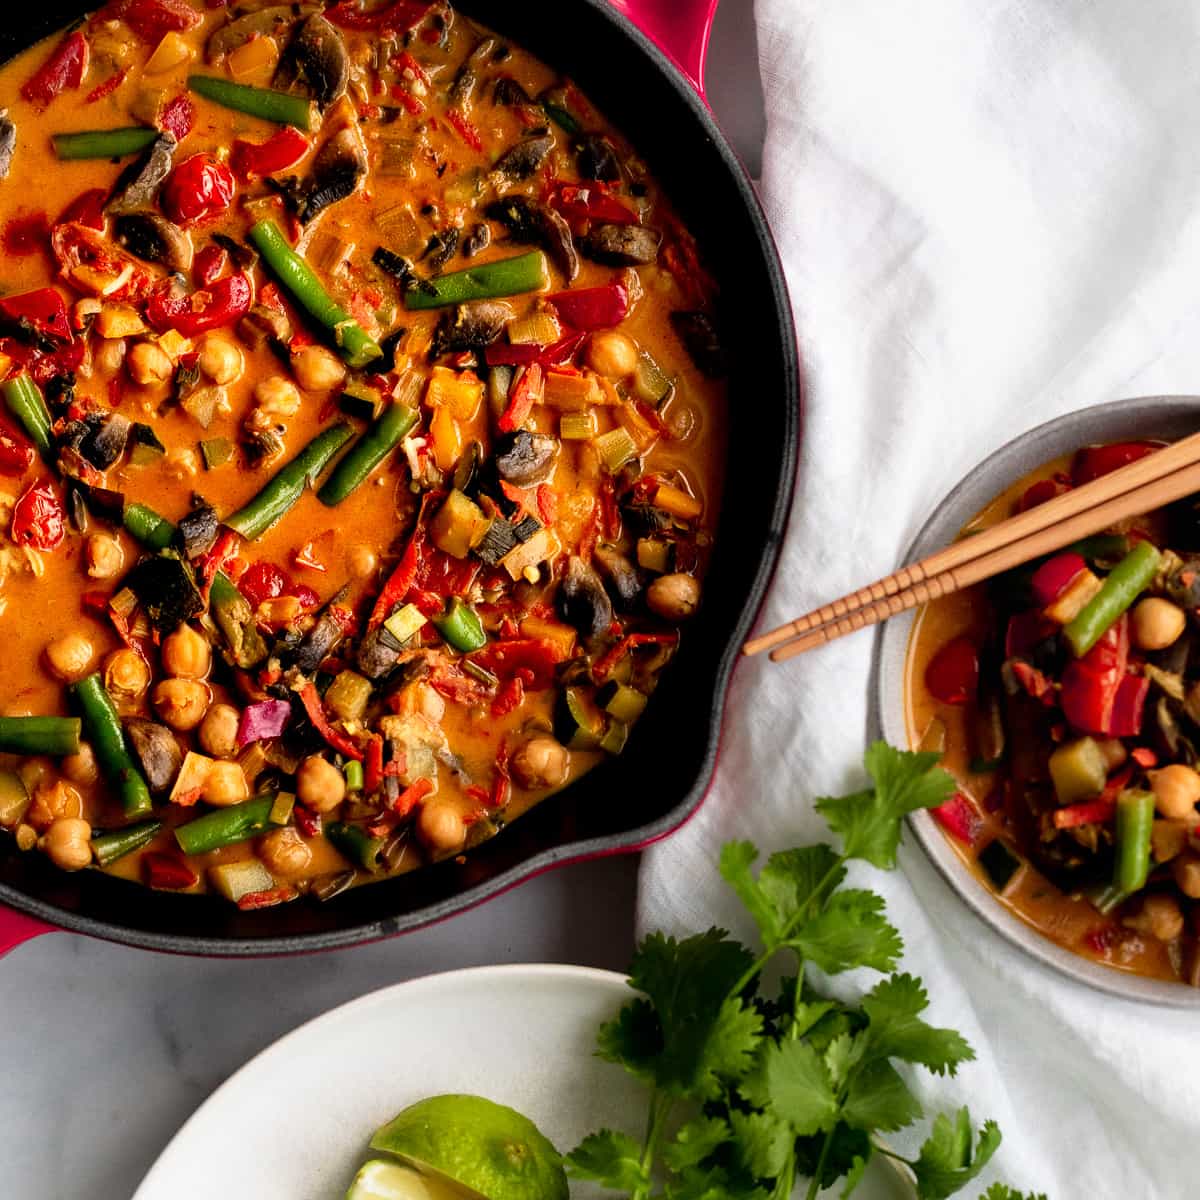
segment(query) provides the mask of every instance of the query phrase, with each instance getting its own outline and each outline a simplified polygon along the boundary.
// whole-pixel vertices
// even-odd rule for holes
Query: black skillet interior
[[[672,831],[696,809],[712,774],[728,675],[774,568],[793,488],[800,422],[800,382],[793,327],[782,271],[749,181],[698,98],[658,51],[601,0],[537,0],[501,5],[492,0],[462,0],[457,7],[569,74],[639,150],[671,196],[721,286],[722,330],[731,363],[728,469],[717,543],[703,607],[622,757],[605,764],[468,855],[464,863],[448,863],[350,891],[324,905],[304,901],[256,913],[240,913],[222,900],[156,893],[91,871],[68,876],[51,868],[40,854],[0,854],[0,900],[55,924],[130,944],[187,953],[242,955],[289,953],[348,945],[417,927],[480,902],[542,869],[581,857],[630,849]],[[0,24],[0,60],[77,18],[88,6],[66,0],[46,0]]]

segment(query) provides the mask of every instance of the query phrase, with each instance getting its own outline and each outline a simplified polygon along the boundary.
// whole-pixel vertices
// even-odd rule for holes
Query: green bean
[[[340,503],[362,484],[417,423],[418,414],[406,405],[394,403],[370,427],[340,461],[318,493],[318,499],[327,506],[332,507]]]
[[[176,841],[183,852],[190,855],[201,854],[250,839],[268,828],[270,815],[275,799],[274,793],[263,795],[230,807],[212,811],[175,829]]]
[[[27,374],[20,374],[5,381],[1,387],[7,406],[36,446],[44,460],[52,466],[56,460],[51,435],[51,423],[50,416],[40,389]]]
[[[1133,603],[1153,578],[1158,569],[1161,557],[1154,545],[1147,541],[1141,541],[1129,552],[1106,577],[1100,590],[1064,629],[1064,636],[1077,658],[1086,654]]]
[[[372,872],[381,870],[380,857],[383,846],[383,837],[373,837],[358,825],[341,822],[334,822],[325,825],[323,830],[327,839],[347,860],[357,866]]]
[[[353,428],[346,422],[336,422],[321,432],[293,459],[280,470],[255,497],[225,521],[226,525],[249,540],[258,538],[281,519],[299,500],[306,486],[313,482],[337,452],[353,434]]]
[[[193,75],[188,77],[188,89],[221,106],[279,124],[292,125],[304,130],[310,129],[312,118],[312,106],[310,101],[292,94],[236,83],[219,77],[206,75]]]
[[[66,756],[77,753],[79,749],[81,725],[80,719],[46,716],[20,716],[16,717],[0,717],[0,753],[35,755]]]
[[[118,792],[126,815],[132,817],[148,816],[152,809],[149,787],[128,750],[118,714],[99,673],[94,673],[74,685],[72,690],[81,708],[90,743],[101,771]]]
[[[463,653],[468,653],[479,649],[486,645],[487,641],[480,619],[474,610],[457,596],[452,598],[445,613],[431,618],[431,622],[446,642]]]
[[[121,858],[149,844],[164,826],[161,821],[152,820],[95,836],[91,840],[92,852],[100,866],[107,866]]]
[[[343,359],[353,368],[360,369],[384,354],[379,344],[367,334],[348,312],[334,301],[304,259],[294,251],[275,222],[268,219],[259,222],[251,228],[248,237],[270,269],[297,303],[319,324],[329,332]]]
[[[1152,828],[1155,809],[1154,794],[1144,791],[1126,790],[1121,793],[1117,802],[1113,887],[1127,897],[1144,887],[1149,873]]]
[[[538,290],[546,286],[547,279],[544,254],[540,251],[532,251],[515,257],[497,260],[445,274],[417,284],[405,292],[405,305],[411,310],[424,310],[483,299],[506,296]]]
[[[144,127],[125,127],[112,129],[82,131],[53,135],[52,141],[56,155],[61,160],[114,159],[139,153],[153,143],[160,134],[156,129]]]
[[[151,550],[158,551],[168,546],[176,534],[176,527],[149,507],[138,503],[130,503],[125,506],[123,517],[124,527],[134,538]]]

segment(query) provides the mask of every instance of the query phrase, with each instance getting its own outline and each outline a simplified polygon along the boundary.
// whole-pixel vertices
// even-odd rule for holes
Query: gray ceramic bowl
[[[925,523],[902,561],[909,564],[949,544],[970,518],[1015,481],[1046,462],[1088,444],[1142,438],[1174,440],[1200,429],[1200,395],[1139,398],[1097,406],[1063,416],[1017,437],[982,462],[945,498]],[[952,889],[986,925],[1038,960],[1086,985],[1118,996],[1166,1006],[1200,1008],[1200,990],[1187,985],[1141,978],[1092,962],[1054,944],[1011,913],[963,863],[929,814],[921,811],[910,818],[911,828],[926,854]],[[906,613],[877,628],[873,676],[875,680],[873,725],[893,745],[907,746],[904,698],[904,670],[913,613]]]

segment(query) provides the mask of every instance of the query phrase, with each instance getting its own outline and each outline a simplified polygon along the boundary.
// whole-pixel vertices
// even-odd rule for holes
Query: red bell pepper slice
[[[1126,672],[1129,645],[1128,616],[1124,614],[1084,657],[1070,662],[1064,670],[1061,689],[1061,703],[1065,717],[1072,727],[1084,733],[1110,734],[1116,697]],[[1130,707],[1129,714],[1122,713],[1124,720],[1132,720],[1133,695],[1125,701]]]
[[[1146,441],[1133,441],[1099,446],[1086,447],[1078,451],[1072,464],[1071,475],[1073,483],[1078,486],[1103,476],[1162,448],[1160,444]]]
[[[951,836],[968,846],[972,847],[984,823],[972,804],[961,792],[956,792],[949,800],[930,810],[932,816]]]
[[[578,289],[551,294],[547,298],[556,308],[561,319],[576,330],[588,331],[616,326],[627,316],[629,311],[629,292],[622,282],[615,282],[604,286]]]
[[[502,432],[514,432],[520,428],[528,418],[535,403],[540,401],[543,391],[543,375],[541,366],[535,362],[527,367],[521,378],[513,387],[508,398],[508,406],[498,420],[498,429]]]
[[[1082,572],[1088,569],[1086,561],[1079,554],[1072,552],[1065,552],[1051,557],[1036,570],[1030,582],[1034,596],[1040,606],[1044,607],[1049,605],[1059,598]]]
[[[395,607],[402,602],[416,582],[423,556],[422,552],[425,533],[425,517],[430,506],[445,495],[440,491],[430,491],[422,497],[412,535],[403,555],[386,582],[371,612],[367,626],[367,632],[373,631],[384,621]]]
[[[1145,704],[1150,684],[1149,678],[1139,675],[1127,674],[1120,681],[1114,697],[1111,714],[1106,732],[1115,737],[1137,737],[1141,732]]]
[[[419,591],[430,593],[435,599],[433,609],[426,615],[438,615],[444,607],[443,598],[450,596],[463,596],[470,588],[482,566],[478,561],[457,559],[435,548],[424,547],[414,586],[414,592]]]
[[[561,183],[555,187],[549,203],[568,219],[620,224],[639,224],[639,217],[633,210],[595,185],[580,185]]]
[[[47,287],[18,295],[0,299],[0,313],[13,322],[27,320],[38,333],[48,335],[67,343],[74,340],[64,299],[56,289]]]
[[[141,861],[142,872],[146,883],[153,888],[172,890],[182,890],[194,886],[198,881],[198,877],[181,857],[176,855],[160,852],[151,852],[143,855]]]
[[[181,94],[166,104],[159,119],[159,126],[161,130],[172,135],[180,143],[192,130],[195,117],[195,106],[186,94]]]
[[[302,804],[296,804],[293,809],[293,814],[297,827],[304,837],[315,837],[321,832],[322,824],[320,814]]]
[[[202,17],[187,0],[114,0],[97,14],[97,19],[115,19],[124,21],[141,40],[156,45],[167,32],[185,32],[201,22]]]
[[[298,163],[310,149],[311,143],[300,131],[290,126],[286,126],[264,143],[252,143],[239,139],[234,141],[231,156],[231,164],[237,177],[244,181],[256,177],[268,176],[291,167]]]
[[[62,505],[51,484],[46,480],[29,487],[16,502],[13,509],[9,534],[13,542],[45,551],[54,550],[65,538],[65,517]]]
[[[313,683],[309,682],[298,693],[311,723],[320,735],[333,749],[357,761],[363,761],[365,755],[346,734],[334,728],[327,718],[320,698]]]
[[[540,690],[550,686],[554,681],[555,667],[567,657],[561,644],[550,639],[518,638],[512,640],[494,641],[471,655],[471,660],[503,680],[514,677],[518,671],[529,672],[523,683],[529,690]]]
[[[446,112],[446,118],[449,124],[456,130],[463,142],[476,152],[481,152],[483,148],[483,142],[475,125],[461,112],[455,109],[451,109]]]
[[[510,713],[520,706],[524,699],[524,682],[520,675],[515,674],[502,683],[491,706],[491,715],[495,718],[500,718]]]
[[[208,287],[219,279],[229,262],[229,254],[224,248],[214,243],[210,243],[197,252],[193,261],[193,278],[202,287]]]
[[[81,85],[90,61],[90,46],[86,38],[80,31],[76,30],[68,35],[58,44],[35,74],[21,86],[21,94],[26,100],[46,106],[66,90],[75,89]]]
[[[1065,806],[1056,810],[1053,815],[1054,826],[1058,829],[1068,829],[1095,823],[1106,823],[1115,815],[1117,798],[1132,777],[1132,767],[1127,766],[1109,779],[1101,795],[1094,799]]]
[[[209,286],[188,295],[177,295],[169,284],[152,293],[146,307],[146,316],[151,325],[161,333],[172,328],[188,338],[209,330],[234,324],[250,310],[254,291],[247,275],[238,273],[218,280]]]
[[[386,33],[405,32],[415,27],[424,17],[432,5],[426,0],[397,0],[370,8],[365,8],[361,0],[339,0],[323,14],[332,23],[346,30]]]
[[[368,743],[364,763],[364,791],[368,796],[378,791],[382,784],[384,771],[383,764],[383,740],[380,734],[372,734]]]

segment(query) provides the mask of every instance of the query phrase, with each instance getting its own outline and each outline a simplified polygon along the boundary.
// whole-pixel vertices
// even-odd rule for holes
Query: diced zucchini
[[[207,429],[211,424],[219,407],[223,407],[226,401],[225,389],[215,385],[196,388],[180,401],[180,407],[190,415],[203,429]]]
[[[212,866],[208,870],[208,880],[217,892],[235,904],[248,894],[272,890],[275,886],[274,879],[263,863],[255,859],[251,859]]]
[[[648,702],[648,697],[636,689],[616,681],[610,681],[603,686],[597,694],[596,701],[609,715],[620,721],[628,724],[637,720],[644,710]]]
[[[672,382],[660,368],[651,355],[644,350],[640,352],[633,379],[633,389],[638,398],[656,407],[668,396],[673,386]]]
[[[200,441],[200,448],[206,470],[213,470],[229,461],[232,456],[234,447],[231,439],[220,437]]]
[[[605,717],[586,690],[578,686],[569,686],[560,694],[555,713],[555,737],[570,749],[596,749],[600,744],[605,732]]]
[[[610,473],[614,473],[637,456],[637,446],[629,432],[622,427],[610,431],[597,437],[593,443],[603,466]]]
[[[290,823],[297,797],[292,793],[282,791],[277,793],[267,818],[270,824],[279,827],[285,826]]]
[[[324,704],[334,715],[344,721],[360,721],[364,714],[372,691],[372,685],[365,677],[351,670],[343,670],[338,674],[324,694]]]
[[[1084,737],[1075,741],[1061,745],[1049,757],[1049,770],[1059,804],[1066,805],[1098,795],[1102,792],[1107,781],[1107,759],[1094,738]]]
[[[615,755],[620,754],[624,748],[629,734],[629,726],[622,721],[614,719],[610,721],[599,744],[601,749],[610,754]]]
[[[9,770],[1,770],[0,775],[0,826],[14,828],[23,818],[31,800],[29,793],[19,774]]]
[[[590,408],[584,411],[574,412],[564,412],[560,419],[560,437],[564,440],[590,440],[596,436],[598,429],[598,424],[595,412]]]
[[[517,545],[519,540],[515,534],[513,524],[502,518],[496,517],[490,523],[479,543],[475,548],[475,552],[482,561],[493,566],[499,563],[504,556]]]
[[[1001,892],[1006,888],[1023,864],[1021,859],[1013,852],[1003,840],[996,838],[977,854],[977,861],[984,870],[996,891]]]
[[[668,574],[671,569],[671,544],[664,540],[652,538],[640,538],[637,543],[637,559],[640,567],[661,574]]]
[[[405,766],[399,777],[401,784],[406,787],[414,783],[419,779],[437,780],[437,762],[433,749],[426,745],[410,744],[405,747]]]
[[[339,401],[339,406],[346,415],[372,423],[379,415],[382,403],[380,396],[376,393],[372,393],[365,390],[358,392],[344,392]]]
[[[472,549],[483,540],[489,529],[490,522],[478,505],[462,492],[456,489],[450,492],[447,498],[430,523],[430,538],[436,547],[455,558],[466,558]]]
[[[402,644],[406,643],[420,631],[426,623],[427,618],[415,604],[407,604],[387,618],[384,623],[384,628]]]

